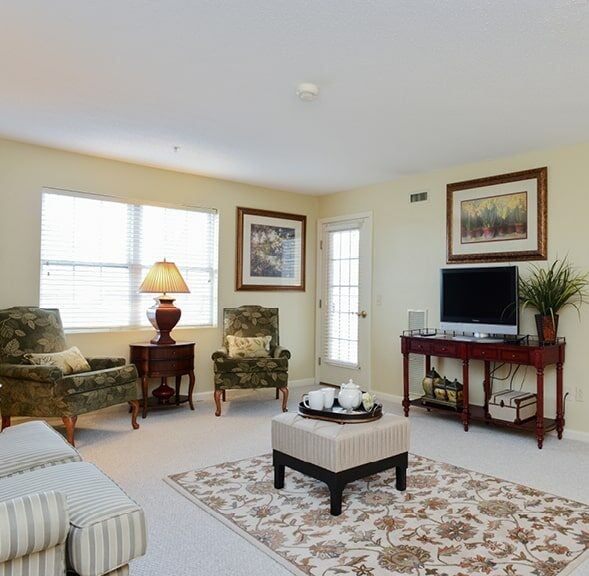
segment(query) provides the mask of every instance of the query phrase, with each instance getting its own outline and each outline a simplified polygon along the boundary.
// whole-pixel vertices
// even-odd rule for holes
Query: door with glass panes
[[[346,217],[326,219],[319,222],[319,267],[317,341],[317,382],[339,385],[351,378],[365,390],[370,389],[370,306],[371,214],[362,214]]]

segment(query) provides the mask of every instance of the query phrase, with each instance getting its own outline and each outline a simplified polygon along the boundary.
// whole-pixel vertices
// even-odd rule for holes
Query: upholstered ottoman
[[[284,487],[285,466],[325,482],[331,491],[331,515],[340,515],[343,489],[347,483],[391,468],[396,467],[396,489],[402,492],[406,487],[406,472],[408,464],[409,430],[409,419],[385,413],[381,419],[369,423],[341,424],[306,418],[290,412],[273,417],[271,425],[275,489]]]

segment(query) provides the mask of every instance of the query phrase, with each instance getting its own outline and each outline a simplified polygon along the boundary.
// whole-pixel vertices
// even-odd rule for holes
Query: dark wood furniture
[[[406,475],[408,464],[408,452],[403,453],[374,462],[370,462],[353,468],[336,472],[299,459],[277,450],[273,450],[274,482],[274,488],[279,489],[284,488],[285,466],[326,483],[330,491],[330,514],[336,516],[341,514],[343,490],[347,484],[359,479],[387,470],[394,467],[396,471],[395,486],[398,491],[406,491]]]
[[[404,414],[408,417],[410,406],[423,406],[430,410],[435,410],[457,414],[447,407],[430,404],[424,406],[421,399],[411,400],[409,396],[409,354],[417,354],[425,356],[425,370],[429,371],[431,367],[431,356],[462,360],[463,404],[461,415],[464,430],[468,431],[470,421],[475,420],[536,433],[538,447],[542,448],[545,432],[555,430],[561,440],[565,423],[563,405],[563,366],[565,358],[565,339],[559,339],[557,343],[549,345],[540,345],[538,341],[530,340],[516,344],[511,343],[462,341],[445,335],[422,336],[410,333],[401,336],[401,348],[403,356],[403,383],[404,387],[403,402]],[[491,362],[501,362],[535,367],[536,373],[537,414],[535,419],[520,424],[491,418],[488,408],[491,391]],[[469,404],[469,364],[471,360],[482,360],[484,364],[484,407]],[[544,368],[549,365],[556,365],[556,415],[554,419],[544,417]]]
[[[149,405],[153,407],[162,406],[178,405],[185,402],[189,403],[190,409],[194,410],[192,396],[195,384],[194,361],[195,342],[179,342],[164,345],[147,343],[136,343],[130,345],[130,360],[137,368],[142,386],[142,418],[146,417]],[[152,392],[154,398],[148,398],[148,378],[161,377],[161,385]],[[180,387],[182,375],[188,375],[189,379],[188,396],[180,395]],[[170,375],[175,377],[175,390],[167,385],[167,379]],[[169,402],[173,397],[175,401],[173,405]]]

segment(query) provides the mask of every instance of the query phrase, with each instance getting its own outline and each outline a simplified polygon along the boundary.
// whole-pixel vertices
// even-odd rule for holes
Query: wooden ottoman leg
[[[281,489],[284,487],[285,471],[285,465],[276,463],[274,466],[274,487],[277,489]]]
[[[342,503],[342,499],[343,491],[345,486],[345,482],[340,481],[340,477],[336,474],[334,478],[327,482],[330,490],[330,514],[336,516],[341,515]]]
[[[274,486],[276,489],[280,489],[284,487],[285,471],[285,464],[281,460],[281,455],[275,451],[273,451],[274,480]]]

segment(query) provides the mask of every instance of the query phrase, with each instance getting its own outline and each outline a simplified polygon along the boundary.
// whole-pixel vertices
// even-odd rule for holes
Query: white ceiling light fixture
[[[304,101],[312,101],[316,100],[319,94],[319,87],[315,84],[305,82],[298,85],[296,93],[299,98]]]

